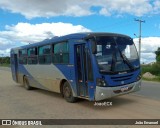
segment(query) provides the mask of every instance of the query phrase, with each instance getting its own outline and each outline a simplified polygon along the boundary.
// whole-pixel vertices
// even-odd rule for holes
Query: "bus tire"
[[[32,88],[29,84],[28,78],[25,76],[24,75],[23,82],[25,89],[29,90],[33,89]]]
[[[73,93],[71,88],[68,82],[65,82],[63,86],[63,93],[64,99],[68,102],[73,103],[77,101],[77,98],[73,96]]]

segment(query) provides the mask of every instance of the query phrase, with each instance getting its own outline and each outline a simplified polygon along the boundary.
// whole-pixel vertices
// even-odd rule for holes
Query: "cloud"
[[[3,38],[0,37],[0,50],[6,50],[6,48],[14,46],[14,43],[7,39]]]
[[[39,24],[21,23],[16,24],[18,25],[6,26],[5,29],[7,30],[3,31],[0,31],[0,36],[1,34],[0,41],[0,53],[3,53],[3,50],[5,54],[9,51],[6,49],[10,48],[26,44],[30,43],[34,43],[40,41],[41,41],[47,38],[51,38],[55,36],[60,36],[72,33],[83,32],[87,32],[92,31],[80,25],[73,25],[69,23],[65,23],[60,22],[56,23],[45,23]]]
[[[101,0],[104,2],[100,3],[102,2],[99,2],[100,5],[99,6],[103,7],[100,12],[103,10],[107,10],[106,11],[106,16],[108,13],[113,14],[119,15],[124,14],[130,14],[136,16],[140,16],[144,15],[148,13],[152,10],[152,6],[148,1],[144,0],[111,0],[113,1],[107,0]],[[103,13],[104,14],[105,16],[105,13]]]
[[[19,13],[23,15],[27,18],[40,17],[45,17],[60,16],[58,15],[64,16],[62,15],[71,16],[80,16],[89,15],[93,13],[89,10],[89,9],[87,4],[86,4],[80,0],[44,0],[30,0],[32,1],[24,0],[12,0],[12,2],[9,0],[4,0],[6,1],[0,0],[0,8],[2,8],[4,10],[8,10],[12,12],[13,13]]]
[[[153,10],[155,14],[159,14],[160,12],[160,0],[155,0],[153,4],[154,5]]]
[[[145,37],[147,38],[142,38],[141,43],[142,41],[141,46],[141,62],[144,63],[142,62],[147,63],[154,62],[156,61],[155,58],[156,57],[155,52],[158,48],[159,46],[160,48],[160,37]],[[139,43],[138,38],[137,38],[135,39],[134,40],[134,41],[138,50],[139,46],[138,48]]]
[[[147,64],[153,62],[155,62],[155,59],[156,55],[152,53],[143,53],[142,51],[141,56],[141,63]]]
[[[150,2],[149,0],[102,0],[91,0],[93,1],[87,0],[37,0],[32,0],[28,2],[28,0],[12,0],[12,2],[9,0],[0,0],[0,8],[4,10],[8,10],[13,13],[19,13],[29,19],[37,17],[43,17],[64,16],[86,16],[99,13],[97,14],[108,16],[113,15],[117,15],[128,14],[136,16],[141,16],[151,14],[159,14],[160,12],[160,0],[155,0],[154,2]],[[101,9],[99,10],[93,10],[92,7],[98,7]]]
[[[0,57],[7,56],[9,56],[10,50],[10,48],[9,48],[5,50],[0,50]]]
[[[99,13],[102,15],[109,16],[111,16],[111,14],[106,8],[102,8]]]

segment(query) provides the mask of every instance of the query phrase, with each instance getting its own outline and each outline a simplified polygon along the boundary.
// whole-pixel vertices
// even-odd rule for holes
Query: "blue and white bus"
[[[44,41],[27,45],[11,49],[11,67],[13,79],[15,81],[18,83],[23,84],[26,89],[29,90],[33,88],[38,88],[55,92],[61,93],[64,98],[69,102],[75,102],[77,98],[82,98],[87,99],[90,101],[97,101],[102,100],[116,96],[126,94],[140,90],[141,84],[141,80],[140,63],[137,51],[134,43],[132,39],[128,36],[120,34],[112,33],[94,33],[77,33],[45,40]]]

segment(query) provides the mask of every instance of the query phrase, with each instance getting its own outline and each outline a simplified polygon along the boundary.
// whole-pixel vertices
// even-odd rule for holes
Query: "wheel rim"
[[[71,96],[71,92],[69,87],[65,87],[64,90],[64,96],[68,98]]]

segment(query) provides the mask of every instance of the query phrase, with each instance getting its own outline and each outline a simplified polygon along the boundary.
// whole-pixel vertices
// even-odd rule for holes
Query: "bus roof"
[[[22,46],[15,48],[13,48],[13,50],[16,49],[20,49],[33,47],[46,45],[47,44],[59,42],[64,41],[70,39],[82,39],[86,38],[86,39],[90,37],[97,36],[118,36],[129,37],[129,36],[121,34],[116,33],[112,33],[98,32],[85,32],[83,33],[78,33],[70,34],[58,37],[56,37],[56,36],[50,39],[46,39],[42,41],[35,43],[30,44]]]

